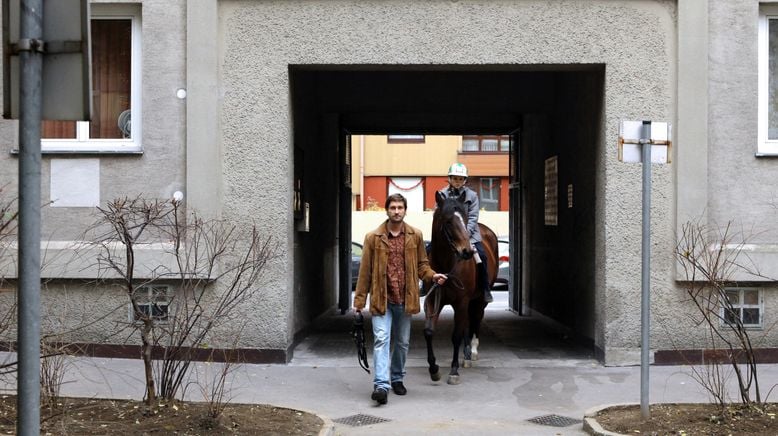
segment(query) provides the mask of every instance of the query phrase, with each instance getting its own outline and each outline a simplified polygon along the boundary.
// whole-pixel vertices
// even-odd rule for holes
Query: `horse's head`
[[[467,223],[468,217],[465,202],[466,195],[464,192],[457,197],[445,197],[440,193],[436,191],[436,197],[437,207],[433,215],[432,234],[432,238],[433,250],[442,249],[453,251],[457,257],[467,260],[471,258],[474,254],[470,240],[469,232],[467,229]]]

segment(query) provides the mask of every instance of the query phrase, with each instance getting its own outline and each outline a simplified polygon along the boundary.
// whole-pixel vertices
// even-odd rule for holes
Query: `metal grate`
[[[347,425],[356,427],[382,423],[391,421],[389,419],[363,414],[359,414],[350,416],[336,419],[333,420],[333,422]]]
[[[532,418],[527,420],[537,424],[558,427],[564,427],[576,424],[582,423],[582,420],[552,414],[548,415],[545,415]]]

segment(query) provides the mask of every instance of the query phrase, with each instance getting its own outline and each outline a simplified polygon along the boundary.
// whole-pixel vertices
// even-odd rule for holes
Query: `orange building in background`
[[[467,185],[478,194],[482,210],[497,211],[508,211],[509,135],[355,135],[351,137],[352,157],[352,181],[353,211],[383,209],[383,202],[390,193],[401,192],[408,200],[408,211],[432,210],[435,205],[435,192],[447,186],[447,170],[454,161],[467,165],[469,175]]]

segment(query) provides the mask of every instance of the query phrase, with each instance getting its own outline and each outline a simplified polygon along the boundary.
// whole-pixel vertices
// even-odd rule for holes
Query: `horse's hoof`
[[[441,380],[441,376],[440,372],[435,372],[437,373],[432,373],[430,374],[431,380],[436,382]]]
[[[468,359],[465,359],[463,362],[463,367],[466,368],[471,368],[472,366],[472,361]]]
[[[472,352],[471,355],[471,360],[476,361],[478,360],[478,353],[476,352]]]
[[[460,379],[459,375],[449,375],[447,381],[448,384],[451,385],[456,385],[460,384]]]

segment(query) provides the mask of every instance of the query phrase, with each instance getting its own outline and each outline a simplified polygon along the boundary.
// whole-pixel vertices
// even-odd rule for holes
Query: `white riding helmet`
[[[468,176],[467,169],[465,165],[460,163],[453,163],[450,167],[448,172],[448,176],[461,176],[467,178]]]

